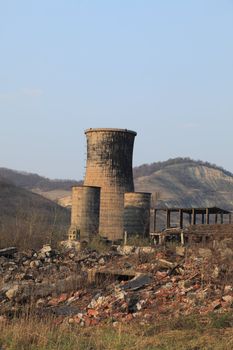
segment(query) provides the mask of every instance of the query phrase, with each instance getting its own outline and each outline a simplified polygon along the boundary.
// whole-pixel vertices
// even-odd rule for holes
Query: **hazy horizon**
[[[188,157],[214,163],[233,173],[232,140],[233,115],[233,2],[229,0],[218,1],[212,0],[143,1],[135,0],[112,2],[105,0],[94,1],[72,0],[67,1],[57,0],[34,2],[28,0],[12,1],[1,3],[0,10],[0,123],[0,166],[39,174],[51,178],[82,179],[84,174],[86,145],[84,130],[93,127],[112,127],[135,130],[137,134],[134,151],[134,166],[180,157]]]

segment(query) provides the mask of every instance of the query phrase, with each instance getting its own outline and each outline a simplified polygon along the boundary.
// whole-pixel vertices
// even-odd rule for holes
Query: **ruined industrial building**
[[[151,193],[134,192],[134,186],[132,166],[134,140],[137,133],[126,129],[102,129],[89,129],[85,132],[87,139],[87,153],[86,172],[83,186],[73,187],[72,192],[72,211],[71,226],[69,232],[69,239],[79,239],[82,241],[88,241],[93,235],[97,234],[111,241],[118,241],[123,239],[124,231],[128,234],[138,234],[143,237],[149,236],[150,226],[150,217]]]
[[[126,237],[136,235],[142,238],[150,237],[155,244],[162,244],[168,239],[174,238],[184,244],[192,240],[201,241],[213,241],[217,232],[228,235],[231,224],[231,212],[217,207],[201,208],[152,208],[151,201],[152,193],[135,192],[132,167],[134,140],[137,133],[128,129],[99,128],[85,130],[87,141],[87,150],[86,171],[83,186],[76,186],[72,188],[72,205],[71,224],[68,235],[70,241],[88,242],[94,236],[99,234],[103,238],[112,242],[120,242]],[[165,225],[161,224],[161,217],[165,218]]]

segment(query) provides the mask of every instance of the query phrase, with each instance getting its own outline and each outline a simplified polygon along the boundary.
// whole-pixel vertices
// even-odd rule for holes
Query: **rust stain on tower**
[[[84,181],[84,186],[96,186],[101,187],[99,234],[104,237],[106,237],[110,240],[114,241],[122,238],[124,229],[124,192],[134,192],[132,164],[134,140],[137,133],[126,129],[100,129],[89,129],[85,131],[87,139],[87,154],[86,173]]]

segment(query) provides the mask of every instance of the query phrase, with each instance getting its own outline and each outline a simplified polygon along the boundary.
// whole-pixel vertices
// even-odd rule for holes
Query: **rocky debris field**
[[[41,317],[51,317],[55,323],[77,324],[84,326],[96,325],[102,322],[112,322],[113,326],[121,322],[132,322],[137,319],[143,324],[148,324],[159,320],[166,319],[192,314],[198,314],[204,316],[212,312],[222,313],[230,310],[233,306],[232,250],[227,243],[215,249],[203,248],[190,248],[156,249],[113,246],[108,252],[102,254],[95,251],[85,250],[79,253],[73,249],[54,250],[48,244],[39,251],[18,252],[14,247],[0,250],[0,320],[8,320],[28,313],[32,313]]]

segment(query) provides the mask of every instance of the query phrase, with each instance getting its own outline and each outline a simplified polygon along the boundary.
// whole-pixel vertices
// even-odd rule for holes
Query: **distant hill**
[[[23,172],[5,168],[0,168],[0,179],[8,182],[14,185],[31,191],[39,194],[47,198],[59,202],[60,198],[64,198],[64,202],[67,196],[69,197],[72,186],[78,185],[82,183],[81,181],[69,180],[58,180],[56,179],[52,180],[48,178],[40,176],[41,175],[31,173]],[[71,203],[67,203],[68,205]]]
[[[154,173],[160,170],[162,170],[170,166],[184,165],[189,166],[193,165],[196,166],[202,166],[207,168],[214,169],[221,171],[223,174],[228,176],[233,177],[233,174],[225,169],[216,165],[217,164],[213,164],[199,160],[194,160],[188,157],[184,158],[180,157],[177,158],[169,159],[166,161],[159,162],[155,162],[150,164],[143,164],[133,169],[134,179],[139,177],[152,175]]]
[[[0,178],[5,179],[15,185],[23,188],[31,190],[37,188],[41,190],[41,191],[64,190],[70,190],[70,188],[74,185],[78,184],[80,182],[73,180],[60,180],[56,179],[52,180],[48,178],[44,177],[41,176],[37,174],[20,171],[4,168],[0,168]]]
[[[39,248],[42,244],[55,241],[62,238],[66,232],[70,219],[70,213],[67,209],[60,206],[54,202],[23,188],[18,187],[6,180],[0,175],[0,247],[3,247],[15,245],[21,248]]]
[[[218,206],[227,209],[233,210],[233,174],[222,168],[207,162],[195,161],[188,158],[178,158],[151,164],[145,164],[134,169],[135,187],[136,191],[144,191],[153,192],[157,206],[162,207],[205,207]]]
[[[218,206],[227,209],[233,210],[233,174],[217,165],[206,162],[193,160],[189,158],[176,158],[161,162],[157,162],[150,164],[145,164],[134,168],[135,191],[143,191],[152,192],[155,199],[156,205],[162,207],[166,206],[183,207],[197,207]],[[80,185],[83,181],[67,180],[51,180],[40,176],[36,174],[31,174],[0,168],[0,179],[4,178],[14,184],[23,188],[40,194],[55,201],[64,206],[71,206],[71,187],[75,185]]]

